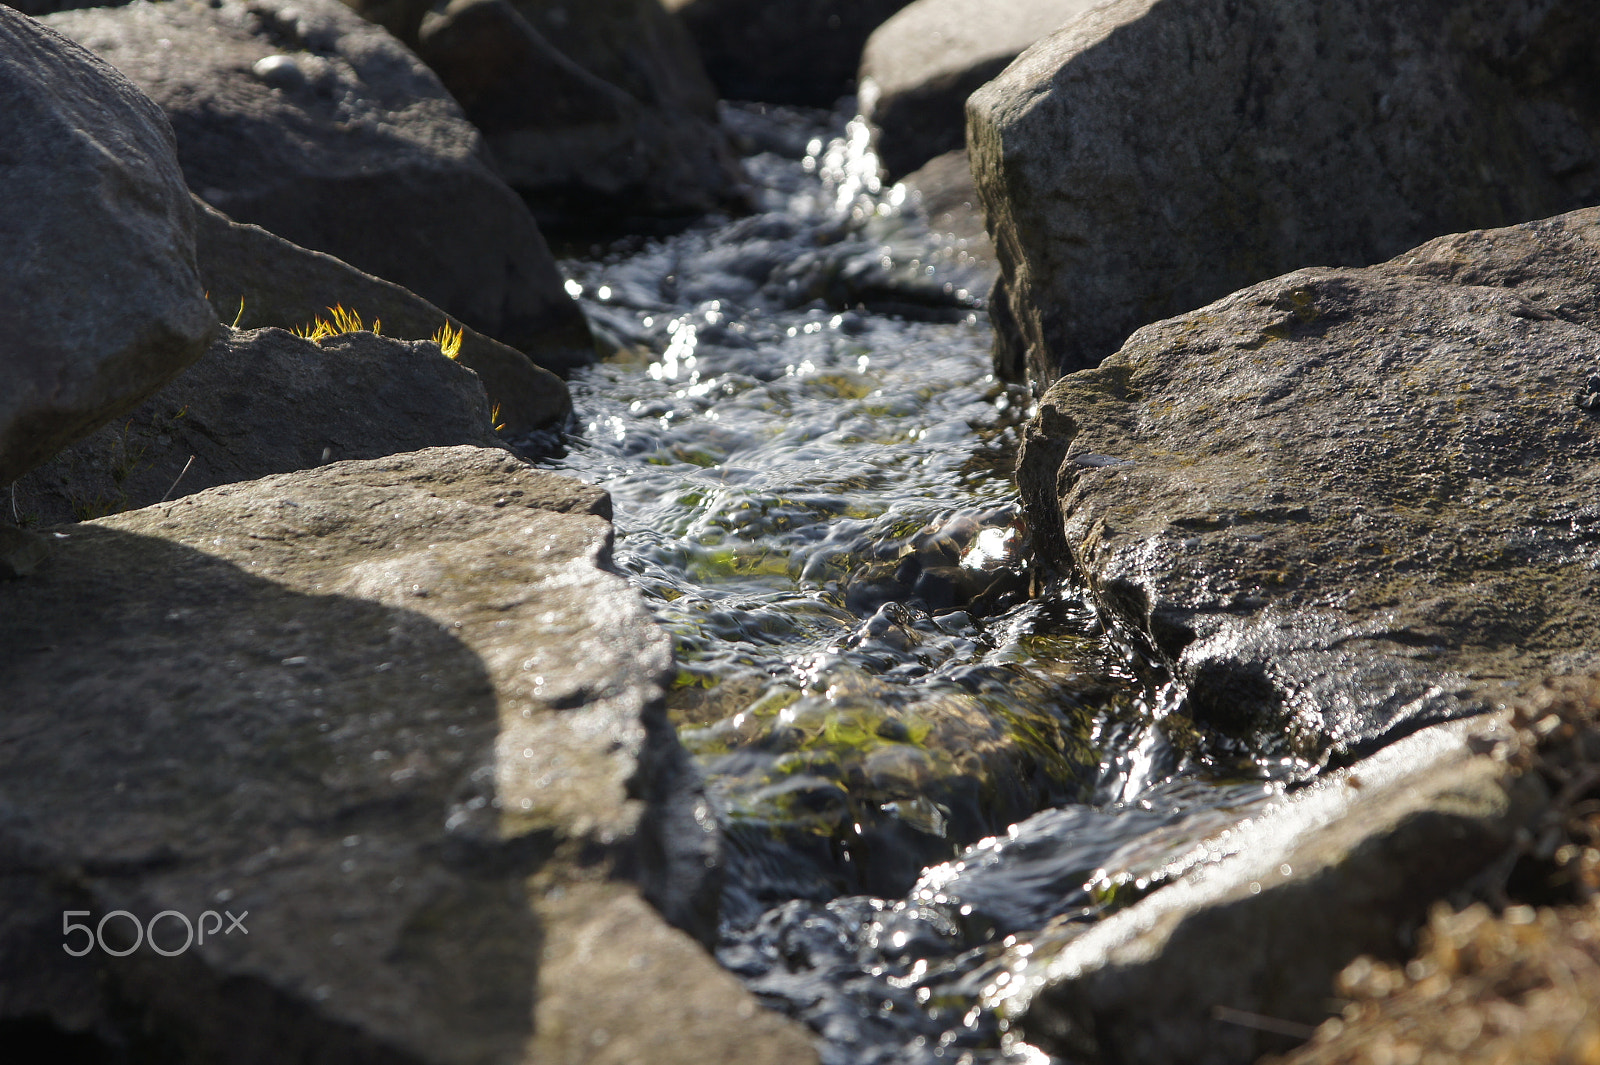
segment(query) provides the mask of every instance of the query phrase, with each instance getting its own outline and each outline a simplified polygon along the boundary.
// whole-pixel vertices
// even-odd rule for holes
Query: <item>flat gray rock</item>
[[[593,360],[592,340],[530,212],[491,168],[482,138],[432,72],[388,33],[334,0],[166,0],[157,4],[140,0],[122,7],[62,12],[46,20],[116,66],[165,109],[176,133],[184,177],[196,194],[237,221],[254,224],[303,247],[328,253],[363,271],[402,286],[481,332],[525,352],[558,373]]]
[[[114,69],[66,38],[0,5],[0,186],[0,261],[5,262],[5,283],[0,286],[0,327],[7,338],[0,350],[0,487],[48,458],[62,447],[137,404],[205,352],[217,325],[195,270],[192,210],[169,126],[160,109]]]
[[[1151,647],[1187,689],[1186,708],[1165,723],[1173,739],[1224,760],[1239,757],[1304,766],[1353,758],[1425,723],[1482,710],[1519,680],[1595,667],[1600,658],[1600,401],[1600,208],[1532,223],[1441,238],[1373,268],[1299,270],[1138,332],[1097,368],[1067,375],[1048,391],[1026,432],[1017,475],[1042,557],[1081,575],[1102,608]]]
[[[526,465],[504,451],[459,446],[269,478],[54,532],[55,550],[33,575],[0,588],[0,1020],[24,1018],[95,1037],[107,1052],[199,1060],[307,1060],[429,1063],[815,1061],[808,1041],[787,1022],[764,1012],[682,927],[703,939],[715,923],[715,851],[696,776],[665,717],[661,686],[671,675],[670,643],[624,580],[606,571],[611,534],[603,492]],[[62,915],[101,933],[86,953]],[[185,945],[185,920],[210,935]]]
[[[997,368],[1003,375],[1026,376],[1040,393],[1061,373],[1094,365],[1145,323],[1187,311],[1242,287],[1304,265],[1369,265],[1440,234],[1510,224],[1588,206],[1600,198],[1600,85],[1589,57],[1600,43],[1600,8],[1583,0],[1481,0],[1453,6],[1447,20],[1436,5],[1415,0],[1118,0],[1092,9],[1031,49],[969,99],[968,144],[992,235],[1002,252]]]
[[[859,78],[861,111],[874,126],[874,144],[882,164],[892,178],[904,175],[940,154],[965,148],[965,103],[971,93],[996,76],[1023,51],[1101,0],[916,0],[889,18],[872,33],[863,50]]]

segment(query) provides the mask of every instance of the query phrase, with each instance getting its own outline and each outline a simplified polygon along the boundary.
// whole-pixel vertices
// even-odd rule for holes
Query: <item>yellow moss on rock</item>
[[[381,336],[381,320],[374,319],[370,327],[365,324],[359,312],[336,304],[328,308],[329,318],[318,316],[310,323],[294,328],[292,332],[305,339],[316,342],[335,336],[356,332],[365,331]],[[438,346],[444,355],[453,360],[459,357],[463,336],[463,330],[446,320],[429,339]]]

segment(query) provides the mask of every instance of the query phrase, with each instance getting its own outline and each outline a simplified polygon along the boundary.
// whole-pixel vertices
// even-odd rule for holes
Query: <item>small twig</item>
[[[192,453],[188,460],[178,476],[169,488],[167,492],[159,502],[165,504],[168,500],[177,486],[189,469],[196,457]]]
[[[13,513],[14,523],[20,527],[21,525],[20,515],[17,504],[16,497],[16,484],[14,481],[10,487],[11,502]]]
[[[1219,1005],[1213,1007],[1212,1014],[1215,1020],[1265,1032],[1308,1041],[1315,1033],[1316,1027]]]

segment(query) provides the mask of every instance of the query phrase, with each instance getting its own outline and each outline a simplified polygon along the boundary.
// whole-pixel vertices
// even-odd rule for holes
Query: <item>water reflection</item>
[[[633,242],[566,265],[612,359],[572,378],[582,425],[560,465],[614,495],[618,559],[674,639],[680,670],[669,701],[684,743],[702,763],[728,846],[722,960],[770,1002],[815,1027],[831,1064],[899,1063],[1028,1057],[1028,1048],[1001,1049],[1000,1024],[978,1004],[1026,966],[1032,942],[1055,942],[1226,849],[1227,829],[1276,794],[1261,783],[1205,783],[1151,725],[1163,711],[1159,673],[1105,635],[1090,608],[1068,588],[1039,588],[1008,474],[1028,396],[989,375],[989,325],[969,293],[982,290],[971,256],[925,228],[905,190],[880,189],[861,126],[784,108],[728,112],[762,187],[759,213],[650,243]]]

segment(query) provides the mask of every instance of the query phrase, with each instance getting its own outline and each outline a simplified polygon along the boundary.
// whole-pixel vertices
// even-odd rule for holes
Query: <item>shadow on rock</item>
[[[247,1045],[257,1060],[466,1060],[511,1053],[529,1035],[542,935],[521,881],[552,851],[549,832],[499,839],[493,767],[499,715],[493,685],[479,656],[426,615],[344,595],[301,593],[186,545],[115,529],[81,525],[65,536],[36,578],[4,586],[6,638],[0,668],[8,708],[0,725],[4,786],[0,801],[2,986],[8,1014],[49,1018],[61,1031],[93,1031],[109,1043],[195,1061]],[[244,927],[220,934],[202,914],[240,915]],[[65,911],[97,933],[61,934]],[[209,936],[185,949],[192,923]]]
[[[715,928],[718,857],[699,782],[665,716],[662,686],[671,666],[670,643],[610,563],[609,500],[602,491],[532,467],[499,449],[462,446],[330,466],[210,489],[167,504],[46,532],[55,549],[30,577],[0,585],[0,1018],[61,1049],[77,1033],[154,1061],[462,1062],[637,1061],[665,1024],[682,1038],[651,1061],[732,1060],[807,1060],[805,1038],[758,1007],[698,944]]]

